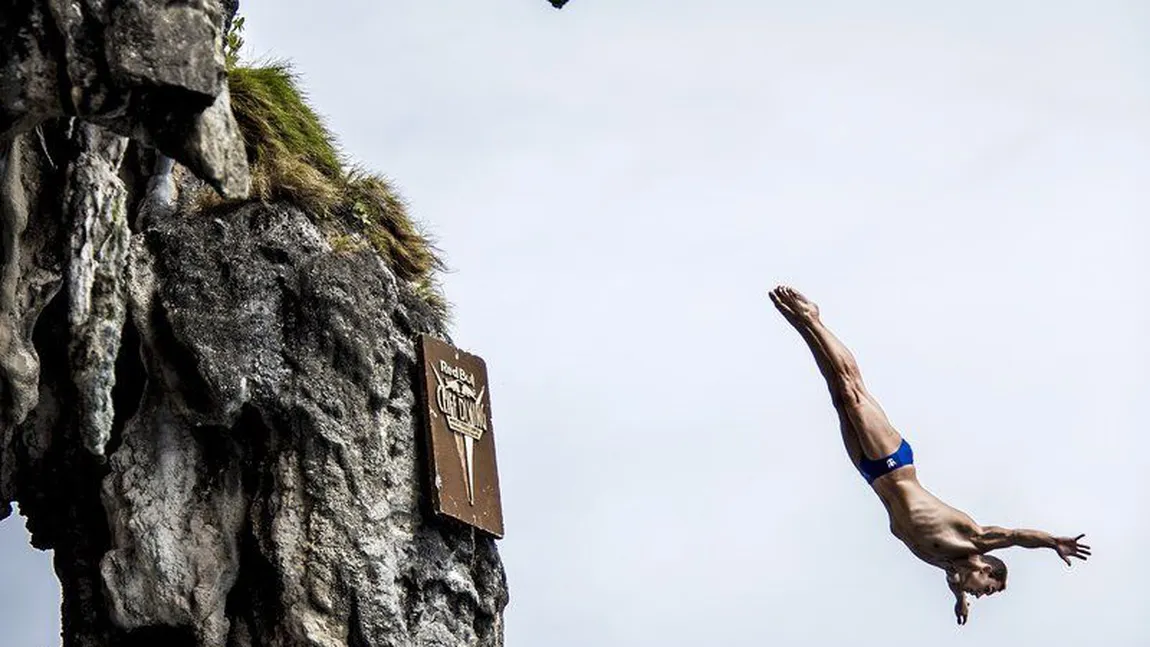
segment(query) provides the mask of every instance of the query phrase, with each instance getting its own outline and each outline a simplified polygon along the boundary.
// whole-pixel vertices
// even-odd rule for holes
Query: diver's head
[[[979,597],[996,593],[1005,590],[1007,577],[1007,566],[1000,558],[988,555],[976,555],[955,567],[961,589],[970,594]]]

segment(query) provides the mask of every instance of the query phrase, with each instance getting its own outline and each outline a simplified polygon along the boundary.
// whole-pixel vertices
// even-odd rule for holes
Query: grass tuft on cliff
[[[232,109],[243,135],[249,161],[253,167],[253,193],[255,197],[271,200],[286,199],[295,202],[302,208],[313,209],[326,215],[339,207],[341,185],[344,181],[343,165],[333,136],[316,113],[308,106],[295,76],[285,63],[272,63],[257,67],[233,67],[228,72]]]
[[[449,308],[436,276],[446,268],[431,238],[410,218],[405,203],[385,177],[345,163],[336,139],[309,104],[296,75],[286,62],[273,62],[242,65],[237,52],[243,41],[239,34],[244,22],[239,18],[225,44],[232,109],[244,139],[252,177],[251,200],[290,202],[315,217],[336,251],[353,251],[370,246],[401,279],[411,284],[417,294],[446,322]]]

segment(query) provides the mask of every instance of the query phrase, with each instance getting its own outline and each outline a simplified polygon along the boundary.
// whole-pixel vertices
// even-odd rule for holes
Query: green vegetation
[[[232,109],[243,134],[253,177],[253,197],[269,200],[288,200],[309,211],[316,211],[318,215],[329,216],[339,208],[345,182],[343,167],[333,136],[307,104],[290,69],[283,63],[273,63],[255,67],[233,67],[228,72]]]
[[[244,28],[245,17],[236,15],[232,21],[228,31],[225,35],[224,47],[225,59],[226,65],[229,69],[237,65],[239,58],[239,50],[243,47],[244,41],[241,34]]]
[[[236,18],[224,42],[232,109],[244,138],[252,176],[252,200],[291,202],[313,217],[337,252],[349,252],[368,247],[374,249],[400,279],[411,284],[416,294],[428,303],[443,320],[447,319],[447,305],[435,275],[446,268],[428,236],[410,218],[404,203],[385,177],[345,164],[334,136],[310,107],[290,66],[281,62],[241,65],[238,52],[242,44],[243,17]]]

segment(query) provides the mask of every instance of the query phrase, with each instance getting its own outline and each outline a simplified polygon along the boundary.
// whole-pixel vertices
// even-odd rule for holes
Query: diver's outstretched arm
[[[1055,550],[1068,566],[1072,564],[1070,556],[1085,561],[1091,554],[1091,547],[1079,542],[1085,535],[1081,534],[1076,537],[1056,537],[1043,531],[1022,529],[1011,529],[994,526],[985,526],[971,540],[980,553],[1015,546],[1027,548],[1049,548]]]
[[[969,607],[965,593],[961,588],[958,578],[948,572],[947,579],[948,587],[955,597],[955,603],[954,610],[958,625],[966,625],[969,614]]]

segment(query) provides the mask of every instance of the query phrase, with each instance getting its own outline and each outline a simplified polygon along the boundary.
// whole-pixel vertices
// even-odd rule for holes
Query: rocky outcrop
[[[19,501],[37,547],[54,549],[63,592],[65,646],[150,644],[161,639],[188,645],[500,645],[502,640],[501,614],[508,595],[494,542],[469,528],[431,519],[425,512],[415,405],[416,333],[443,334],[435,314],[370,251],[335,252],[305,213],[285,204],[251,203],[199,211],[188,194],[197,184],[181,167],[154,161],[146,150],[88,124],[66,131],[48,128],[48,149],[24,136],[7,157],[9,173],[18,159],[27,227],[11,229],[19,261],[6,320],[10,347],[23,349],[22,378],[7,389],[6,424],[0,433],[0,499]],[[21,423],[11,401],[28,410]]]
[[[0,200],[0,519],[18,502],[36,548],[52,549],[62,591],[63,644],[67,647],[167,645],[216,647],[295,646],[501,645],[507,584],[493,540],[480,532],[427,514],[415,402],[417,334],[445,335],[439,313],[412,283],[399,277],[368,245],[331,244],[314,216],[285,202],[206,201],[207,184],[236,193],[248,170],[233,158],[234,125],[217,67],[218,37],[228,12],[205,0],[175,2],[18,0],[0,18]],[[185,51],[182,68],[169,49]]]
[[[176,3],[157,0],[10,0],[0,12],[0,141],[6,141],[52,118],[74,116],[155,148],[183,164],[223,194],[232,197],[246,196],[250,183],[244,149],[229,103],[221,44],[227,21],[235,10],[235,1],[222,4],[217,0],[182,0]]]

